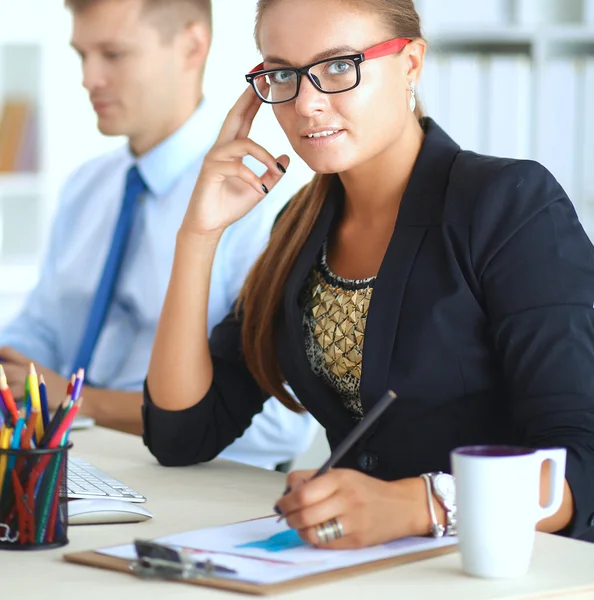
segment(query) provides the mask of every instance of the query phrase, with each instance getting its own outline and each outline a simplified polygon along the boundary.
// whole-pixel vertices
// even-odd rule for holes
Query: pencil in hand
[[[350,432],[347,436],[332,452],[329,458],[318,470],[313,476],[312,479],[316,478],[326,473],[330,468],[334,467],[359,440],[363,435],[397,397],[393,391],[388,390],[373,407],[369,412]],[[276,504],[274,509],[277,514],[281,514]],[[288,487],[283,494],[284,496],[291,491]],[[281,515],[280,520],[284,517]]]

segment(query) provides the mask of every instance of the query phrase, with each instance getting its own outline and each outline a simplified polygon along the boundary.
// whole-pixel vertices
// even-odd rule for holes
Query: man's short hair
[[[192,23],[198,21],[203,22],[212,30],[212,7],[211,0],[142,0],[145,12],[151,16],[154,12],[156,16],[155,23],[166,39],[170,39],[183,28]],[[65,6],[74,12],[81,12],[89,7],[105,0],[65,0]]]

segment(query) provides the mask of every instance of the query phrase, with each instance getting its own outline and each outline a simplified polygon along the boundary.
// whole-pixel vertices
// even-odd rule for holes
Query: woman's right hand
[[[262,103],[250,86],[240,97],[227,116],[224,122],[216,143],[206,155],[182,224],[182,230],[202,234],[221,234],[225,228],[245,215],[272,190],[281,178],[289,163],[289,158],[285,155],[275,158],[266,150],[248,137],[253,121]],[[261,178],[243,164],[243,157],[252,156],[268,168]]]

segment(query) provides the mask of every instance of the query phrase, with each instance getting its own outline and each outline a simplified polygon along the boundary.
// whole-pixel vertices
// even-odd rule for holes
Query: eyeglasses
[[[334,57],[316,62],[301,68],[284,68],[264,70],[262,62],[245,76],[247,81],[251,84],[259,98],[264,102],[270,104],[278,104],[291,101],[298,96],[302,77],[306,75],[316,89],[327,94],[335,94],[348,91],[358,86],[361,80],[360,64],[364,61],[399,53],[412,40],[408,38],[396,38],[377,45],[360,54]],[[262,93],[261,86],[267,91]]]

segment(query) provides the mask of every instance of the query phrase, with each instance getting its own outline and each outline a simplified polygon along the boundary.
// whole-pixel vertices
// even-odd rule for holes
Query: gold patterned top
[[[364,417],[360,399],[360,384],[363,348],[366,323],[375,277],[363,280],[348,280],[335,275],[327,265],[327,247],[325,243],[320,258],[303,290],[303,323],[307,356],[313,371],[340,394],[346,407],[357,421]]]

